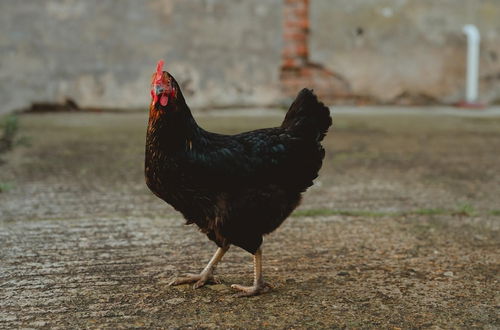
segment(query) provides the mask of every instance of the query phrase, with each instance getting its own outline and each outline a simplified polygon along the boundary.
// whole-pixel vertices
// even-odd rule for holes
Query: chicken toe
[[[219,248],[216,252],[203,271],[199,274],[188,274],[184,277],[178,278],[169,283],[169,286],[174,286],[184,284],[195,283],[193,286],[194,289],[198,289],[208,283],[218,283],[214,278],[213,274],[217,264],[225,253],[229,248],[229,246],[224,248]]]
[[[188,274],[184,277],[180,277],[176,279],[169,283],[169,286],[174,286],[178,285],[185,284],[195,283],[193,287],[194,288],[196,289],[201,287],[208,283],[216,282],[215,281],[212,273],[210,273],[206,272],[206,273],[203,272],[199,274]]]
[[[237,295],[241,297],[258,295],[262,293],[268,292],[271,288],[271,286],[263,281],[262,268],[262,251],[259,247],[254,256],[254,282],[253,286],[244,286],[236,284],[231,285],[231,287],[237,290],[241,291],[241,293]]]
[[[266,283],[262,283],[258,284],[254,284],[253,286],[244,286],[235,284],[231,285],[231,287],[237,290],[241,291],[242,292],[237,295],[240,297],[245,297],[258,295],[267,292],[271,289],[270,285]]]

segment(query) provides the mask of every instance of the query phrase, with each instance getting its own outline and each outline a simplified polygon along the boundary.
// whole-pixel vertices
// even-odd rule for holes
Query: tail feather
[[[281,127],[292,131],[296,134],[307,137],[316,137],[316,141],[321,141],[325,136],[332,123],[329,108],[317,99],[317,97],[311,90],[303,88],[299,93],[295,100],[290,107],[281,126]]]

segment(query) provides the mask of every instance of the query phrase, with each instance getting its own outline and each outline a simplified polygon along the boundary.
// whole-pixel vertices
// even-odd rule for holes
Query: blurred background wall
[[[310,46],[311,60],[321,63],[341,74],[349,83],[353,94],[370,96],[382,102],[397,103],[423,103],[427,102],[454,103],[464,98],[466,50],[467,44],[462,28],[466,24],[475,24],[481,32],[479,101],[490,103],[500,101],[500,0],[494,0],[311,0],[311,27]]]
[[[280,74],[282,66],[285,7],[290,0],[154,0],[143,1],[122,0],[0,0],[0,113],[29,106],[33,102],[62,102],[69,97],[84,107],[145,108],[149,101],[149,82],[157,60],[164,57],[167,68],[184,87],[189,103],[195,107],[232,106],[262,106],[279,104],[287,97],[282,93]],[[333,72],[345,81],[349,95],[342,102],[360,98],[375,103],[452,103],[463,99],[466,40],[461,28],[467,23],[477,24],[481,33],[480,86],[480,101],[491,103],[500,101],[500,0],[309,0],[309,60]]]

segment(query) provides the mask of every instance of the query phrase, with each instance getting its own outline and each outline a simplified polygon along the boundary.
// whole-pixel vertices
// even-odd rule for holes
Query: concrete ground
[[[181,217],[170,207],[151,194],[144,185],[143,161],[146,113],[70,113],[21,115],[19,136],[29,141],[0,157],[6,161],[0,168],[0,263],[0,328],[250,328],[479,328],[494,329],[499,327],[500,219],[500,116],[458,116],[444,112],[430,115],[423,109],[403,115],[399,112],[378,114],[340,111],[334,115],[334,125],[325,142],[327,154],[319,180],[306,194],[301,207],[277,231],[266,237],[263,248],[265,278],[275,287],[270,293],[250,298],[237,298],[230,287],[231,283],[251,283],[252,257],[238,248],[231,248],[216,271],[221,283],[194,290],[189,286],[170,287],[166,284],[176,275],[201,270],[216,247],[192,226],[184,226]],[[278,112],[248,116],[226,112],[197,115],[199,123],[209,130],[230,133],[280,124],[283,114]]]

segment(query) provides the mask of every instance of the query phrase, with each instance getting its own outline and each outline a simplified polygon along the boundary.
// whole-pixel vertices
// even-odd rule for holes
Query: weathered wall
[[[196,106],[227,105],[259,105],[272,104],[280,101],[279,74],[282,52],[283,0],[150,0],[144,1],[122,0],[0,0],[0,113],[27,106],[33,101],[61,101],[69,96],[82,106],[127,107],[145,107],[149,100],[148,87],[157,59],[164,58],[168,69],[183,83],[191,104]],[[370,96],[375,99],[389,102],[406,97],[431,97],[443,102],[457,102],[463,95],[465,40],[461,30],[464,23],[472,22],[478,25],[483,37],[481,59],[481,99],[488,102],[500,98],[500,0],[370,0],[311,0],[310,59],[345,77],[353,94]]]
[[[218,105],[268,103],[276,99],[281,47],[281,0],[234,0],[228,1],[206,0],[151,0],[145,1],[123,0],[32,0],[15,1],[0,0],[0,113],[28,105],[33,101],[60,101],[69,96],[82,106],[129,107],[146,107],[149,101],[149,83],[158,59],[164,58],[168,69],[184,85],[191,105]]]
[[[480,87],[480,98],[484,102],[500,101],[500,0],[341,0],[311,0],[311,25],[310,48],[311,60],[322,64],[345,77],[355,94],[368,95],[387,102],[409,98],[414,100],[432,98],[441,102],[450,103],[459,101],[464,96],[466,39],[462,31],[463,25],[469,23],[476,24],[481,32]]]

